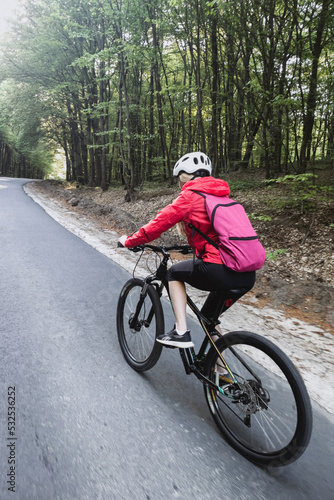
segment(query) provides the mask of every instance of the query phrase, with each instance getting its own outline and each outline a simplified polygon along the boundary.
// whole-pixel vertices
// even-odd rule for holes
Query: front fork
[[[134,315],[130,318],[129,324],[130,328],[135,331],[140,331],[142,326],[148,327],[150,325],[154,315],[154,311],[152,307],[147,316],[147,317],[139,321],[139,316],[144,302],[147,295],[148,288],[151,284],[151,280],[147,279],[144,283],[143,287],[141,291],[139,301],[138,301]],[[164,285],[161,283],[162,285],[154,284],[159,296],[161,296]]]
[[[139,315],[145,299],[147,294],[147,291],[149,284],[148,282],[145,282],[140,294],[140,297],[136,307],[135,313],[134,314],[130,320],[129,325],[131,329],[138,332],[141,329],[142,325],[142,321],[138,321]],[[147,319],[145,322],[148,322],[148,317]]]

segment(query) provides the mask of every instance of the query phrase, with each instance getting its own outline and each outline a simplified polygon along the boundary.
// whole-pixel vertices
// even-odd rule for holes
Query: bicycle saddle
[[[225,299],[233,299],[235,300],[247,293],[248,289],[249,288],[241,288],[239,289],[235,289],[223,290],[221,293],[221,297]]]

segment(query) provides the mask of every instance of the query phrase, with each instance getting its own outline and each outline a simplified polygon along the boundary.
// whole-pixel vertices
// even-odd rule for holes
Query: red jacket
[[[209,220],[205,207],[205,199],[191,190],[196,190],[218,196],[225,196],[229,194],[230,190],[228,185],[225,181],[211,177],[204,177],[188,181],[182,188],[181,192],[175,201],[160,211],[152,221],[145,225],[125,241],[125,246],[129,248],[149,242],[158,238],[161,234],[169,229],[179,222],[183,220],[186,224],[186,232],[189,244],[195,249],[197,256],[201,257],[204,261],[214,263],[222,263],[218,250],[201,236],[197,232],[192,236],[192,231],[187,225],[187,223],[191,223],[212,239],[218,243],[218,237]]]

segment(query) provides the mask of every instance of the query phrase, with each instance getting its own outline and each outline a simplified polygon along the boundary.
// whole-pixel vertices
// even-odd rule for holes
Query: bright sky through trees
[[[8,23],[7,19],[13,17],[14,19],[15,15],[15,11],[19,8],[20,1],[18,0],[0,0],[0,13],[1,11],[0,20],[0,36],[1,36],[7,31],[8,27]]]

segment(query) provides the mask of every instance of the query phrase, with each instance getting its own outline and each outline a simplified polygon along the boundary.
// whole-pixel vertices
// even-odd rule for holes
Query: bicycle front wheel
[[[156,342],[156,336],[164,333],[164,319],[163,312],[159,296],[156,290],[152,285],[148,285],[146,292],[143,294],[144,281],[134,278],[128,281],[124,286],[120,295],[117,307],[117,330],[119,343],[123,354],[128,364],[134,369],[138,371],[146,371],[153,367],[159,359],[162,349],[162,345]]]
[[[294,462],[305,450],[310,440],[312,428],[312,413],[310,400],[301,375],[286,355],[274,344],[261,336],[248,332],[232,332],[225,335],[215,343],[231,372],[221,376],[217,375],[217,366],[218,353],[214,346],[209,351],[203,373],[219,386],[222,391],[217,391],[206,385],[205,392],[210,411],[217,425],[227,441],[239,452],[254,463],[272,467],[282,466]]]

